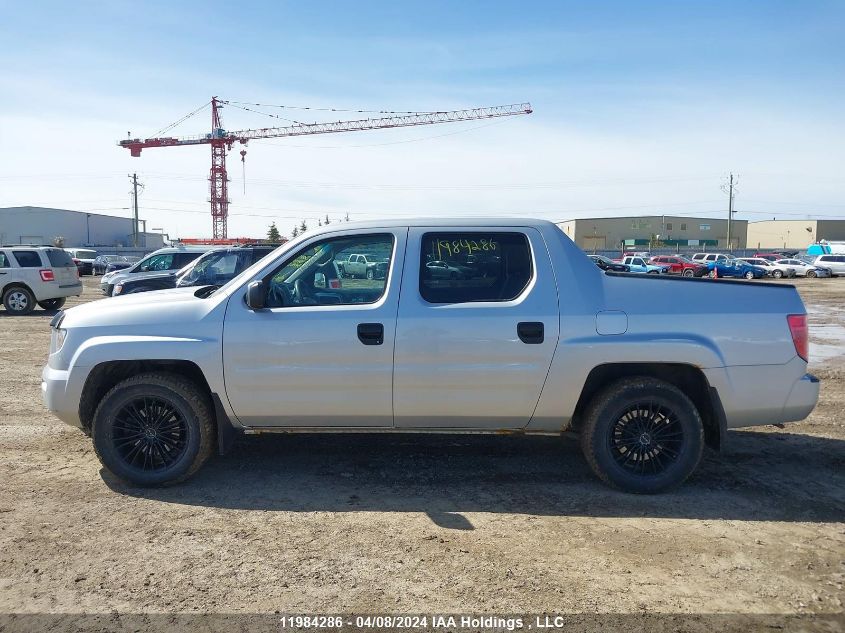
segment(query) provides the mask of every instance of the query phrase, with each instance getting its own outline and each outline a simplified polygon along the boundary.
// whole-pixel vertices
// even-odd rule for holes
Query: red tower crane
[[[530,103],[525,103],[450,111],[410,113],[384,117],[321,123],[296,123],[290,126],[228,131],[223,128],[220,112],[226,101],[213,97],[211,101],[212,123],[211,132],[205,135],[178,137],[161,137],[142,139],[130,139],[119,141],[120,146],[129,149],[133,157],[139,157],[143,149],[150,148],[206,144],[211,146],[211,167],[209,176],[211,212],[213,223],[213,238],[218,239],[226,238],[228,211],[228,178],[226,168],[226,155],[235,143],[246,144],[249,140],[393,128],[475,120],[529,114],[533,111]],[[246,151],[241,151],[242,161]]]

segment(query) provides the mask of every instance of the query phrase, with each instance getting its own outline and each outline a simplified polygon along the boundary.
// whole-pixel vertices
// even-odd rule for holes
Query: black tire
[[[666,491],[683,483],[699,464],[704,446],[703,424],[697,409],[688,397],[673,385],[651,377],[634,377],[620,380],[601,391],[588,406],[581,432],[581,448],[591,468],[603,482],[622,491],[637,494],[651,494]]]
[[[693,269],[686,269],[682,271],[682,276],[688,278],[693,277],[695,273]]]
[[[23,316],[32,313],[36,306],[35,298],[32,292],[27,288],[23,286],[13,286],[5,291],[3,295],[3,304],[7,312],[14,315]]]
[[[94,415],[92,437],[96,454],[105,468],[118,478],[131,484],[147,487],[178,483],[192,476],[211,455],[216,436],[212,407],[207,396],[192,382],[174,374],[160,373],[148,373],[129,378],[119,383],[106,394],[100,402]]]
[[[816,272],[812,270],[808,270],[810,271],[807,271],[806,276],[808,278],[815,278],[816,276]]]
[[[717,278],[717,272],[715,268],[708,272],[708,276],[712,279]]]
[[[751,271],[750,271],[745,274],[745,278],[748,280],[752,280],[755,278],[755,274]]]
[[[783,277],[783,272],[780,270],[776,270],[772,272],[772,276],[777,279],[779,279]]]
[[[373,280],[375,276],[374,273],[375,272],[371,269],[370,269],[366,271],[366,278],[369,280]]]
[[[38,304],[42,309],[50,311],[57,310],[61,309],[64,305],[66,301],[66,298],[62,297],[60,298],[48,299],[38,302]]]

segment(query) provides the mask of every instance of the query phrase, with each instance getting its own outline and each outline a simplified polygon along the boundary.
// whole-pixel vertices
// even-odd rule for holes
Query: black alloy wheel
[[[684,432],[676,414],[666,407],[650,400],[631,404],[618,416],[608,437],[611,454],[618,465],[636,475],[658,474],[663,472],[676,461],[683,451],[684,445]]]
[[[126,403],[116,414],[113,423],[112,441],[114,450],[127,467],[145,472],[151,472],[167,470],[183,456],[188,446],[189,427],[184,416],[173,404],[161,398],[143,396]]]

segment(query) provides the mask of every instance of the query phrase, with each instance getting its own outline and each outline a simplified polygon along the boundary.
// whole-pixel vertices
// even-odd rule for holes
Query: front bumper
[[[69,370],[60,370],[45,366],[42,372],[41,390],[43,402],[47,409],[65,423],[81,428],[78,406],[79,396],[69,393]]]

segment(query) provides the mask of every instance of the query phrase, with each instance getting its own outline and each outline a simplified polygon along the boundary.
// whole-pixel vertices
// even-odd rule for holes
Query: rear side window
[[[51,249],[46,251],[47,256],[51,266],[56,268],[73,267],[75,266],[71,257],[66,251],[59,249]]]
[[[170,267],[172,269],[179,269],[195,260],[200,257],[203,253],[188,252],[186,253],[178,253],[173,259],[173,261]]]
[[[9,266],[8,260],[6,258],[5,253],[1,252],[0,253],[0,268],[8,268]]]
[[[41,259],[37,251],[26,250],[24,251],[14,250],[13,254],[19,266],[25,268],[39,268],[42,266]]]
[[[509,301],[519,296],[529,283],[533,273],[531,253],[527,237],[520,233],[494,233],[468,232],[464,233],[428,233],[423,235],[422,240],[419,287],[421,296],[429,303],[458,303],[488,301]]]

